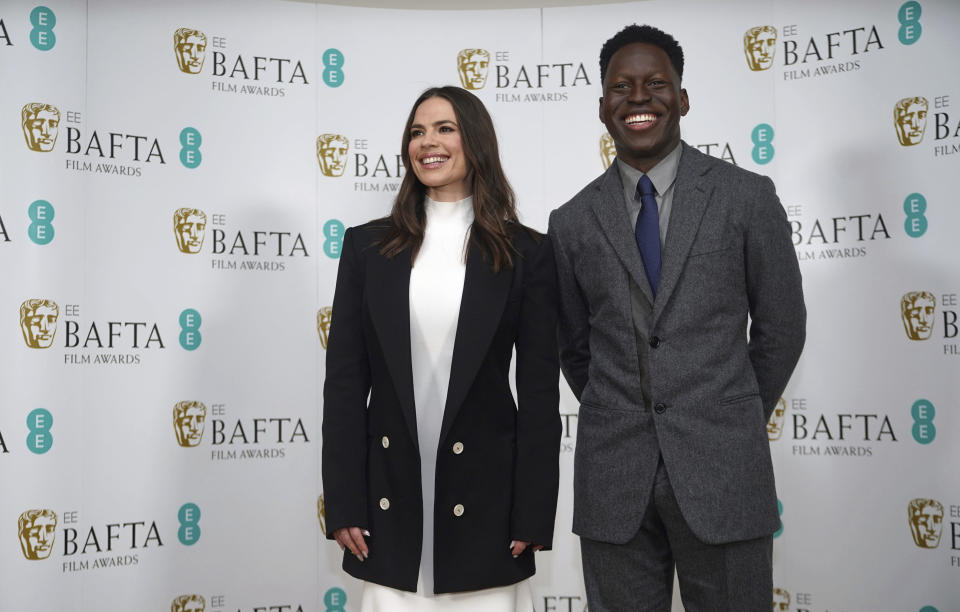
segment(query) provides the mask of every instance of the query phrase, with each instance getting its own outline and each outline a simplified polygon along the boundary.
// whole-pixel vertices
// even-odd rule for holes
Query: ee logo
[[[50,432],[53,424],[53,418],[50,412],[43,408],[37,408],[30,412],[26,420],[29,433],[26,441],[28,449],[35,454],[45,454],[52,446],[53,442],[53,438]]]
[[[772,142],[774,135],[774,129],[769,124],[758,124],[753,130],[751,134],[751,140],[754,146],[752,150],[752,157],[755,163],[761,165],[769,163],[773,159],[775,151]]]
[[[50,243],[54,238],[55,232],[52,223],[55,212],[54,208],[48,201],[42,200],[36,200],[28,207],[28,215],[31,222],[28,228],[28,235],[31,241],[39,245],[45,245]]]
[[[323,233],[326,239],[324,242],[323,248],[326,255],[331,258],[336,259],[340,257],[345,228],[342,222],[336,219],[331,219],[324,224]]]
[[[783,532],[784,528],[783,523],[781,519],[780,527],[773,533],[773,538],[777,538],[781,536]],[[777,502],[778,516],[782,516],[783,512],[783,505],[780,499],[778,498]]]
[[[47,51],[53,48],[56,42],[56,37],[53,29],[56,24],[56,17],[53,11],[47,7],[43,6],[37,6],[30,12],[30,22],[33,27],[29,37],[32,45],[37,49],[43,51]]]
[[[898,38],[901,43],[905,45],[911,45],[918,41],[922,34],[922,27],[919,21],[922,12],[921,5],[916,0],[910,0],[902,5],[898,12],[898,19],[900,26],[898,33]]]
[[[913,403],[911,410],[911,415],[914,421],[912,429],[912,434],[916,442],[923,444],[929,444],[936,438],[936,428],[933,422],[935,415],[935,407],[929,400],[923,399],[919,399]]]
[[[182,165],[189,169],[193,169],[199,166],[202,160],[202,155],[200,151],[200,146],[202,142],[202,138],[200,132],[196,129],[192,127],[185,127],[180,134],[180,142],[182,146],[180,153],[180,158]]]
[[[927,203],[924,196],[919,193],[912,193],[905,198],[903,208],[906,215],[904,226],[907,235],[913,238],[917,238],[923,235],[927,231],[928,223],[925,214]]]
[[[201,531],[199,524],[201,513],[199,507],[193,503],[186,503],[178,510],[178,520],[180,524],[178,531],[178,538],[182,545],[190,546],[194,544],[200,539]]]
[[[345,612],[347,599],[347,595],[341,588],[333,587],[326,591],[324,598],[324,603],[326,608],[325,612]]]
[[[189,308],[182,311],[179,318],[179,322],[181,329],[179,340],[182,347],[187,350],[194,350],[199,347],[202,341],[202,336],[199,330],[202,320],[200,313],[194,309]]]
[[[344,74],[341,68],[344,63],[344,55],[337,48],[330,48],[323,53],[322,60],[325,68],[322,76],[324,81],[327,86],[335,88],[343,84]]]

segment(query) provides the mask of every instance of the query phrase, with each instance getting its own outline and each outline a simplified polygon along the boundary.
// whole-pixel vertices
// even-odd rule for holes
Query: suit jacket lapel
[[[505,269],[495,274],[491,265],[483,260],[481,250],[471,242],[468,253],[463,290],[453,353],[450,379],[440,435],[440,444],[444,441],[472,385],[481,364],[490,347],[494,335],[498,327],[506,302],[513,275],[511,269]]]
[[[639,286],[644,296],[653,305],[654,299],[639,251],[634,233],[630,229],[630,222],[625,206],[622,183],[619,176],[619,172],[614,161],[602,177],[597,196],[592,203],[592,207],[604,233],[634,282]]]
[[[368,305],[386,363],[395,387],[404,417],[414,444],[418,447],[415,401],[413,386],[410,335],[409,290],[411,250],[406,249],[389,260],[378,253],[371,254],[371,279],[367,286],[369,293]]]
[[[666,241],[663,252],[660,285],[653,313],[654,323],[662,311],[678,281],[712,193],[713,185],[706,175],[710,168],[705,155],[684,143],[676,178],[676,185]]]

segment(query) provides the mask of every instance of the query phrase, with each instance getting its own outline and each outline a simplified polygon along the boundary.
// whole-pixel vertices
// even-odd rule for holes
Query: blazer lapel
[[[406,249],[389,260],[378,253],[371,255],[371,280],[367,287],[369,294],[368,302],[370,313],[401,407],[406,422],[414,445],[418,447],[415,401],[413,386],[410,335],[409,288],[411,253],[410,249]]]
[[[592,207],[604,233],[634,282],[639,286],[643,294],[650,303],[654,304],[654,297],[645,272],[634,233],[630,229],[630,222],[625,206],[622,183],[619,176],[619,172],[614,161],[603,176],[599,188],[600,194],[592,201]]]
[[[709,202],[714,185],[705,177],[710,168],[704,155],[684,143],[676,179],[676,185],[665,247],[663,252],[660,285],[652,319],[655,322],[662,311],[678,281]]]
[[[505,269],[495,274],[491,265],[483,260],[481,250],[471,242],[469,249],[451,367],[451,373],[440,433],[440,444],[444,441],[472,385],[481,364],[490,347],[494,335],[498,327],[506,302],[513,275],[511,269]]]

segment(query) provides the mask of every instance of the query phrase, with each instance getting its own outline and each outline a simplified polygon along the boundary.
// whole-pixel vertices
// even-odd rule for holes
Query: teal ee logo
[[[781,519],[780,526],[773,534],[773,538],[777,538],[781,536],[783,532],[784,528],[783,523]],[[782,517],[783,511],[783,505],[780,499],[778,497],[777,504],[778,516]]]
[[[56,37],[53,29],[56,24],[56,18],[54,12],[50,9],[44,6],[37,6],[30,12],[30,23],[33,26],[30,33],[30,41],[35,48],[42,51],[47,51],[53,48],[56,42]]]
[[[55,212],[54,208],[48,201],[42,200],[37,200],[32,202],[28,209],[28,215],[31,222],[28,228],[28,235],[31,241],[39,245],[45,245],[50,243],[53,239],[55,234],[52,222]]]
[[[187,546],[191,546],[199,540],[201,535],[201,530],[199,526],[199,522],[201,515],[199,507],[193,503],[186,503],[178,510],[178,519],[180,526],[178,530],[178,538],[181,544]]]
[[[338,49],[330,48],[323,53],[322,59],[324,67],[322,78],[327,86],[335,88],[341,86],[345,77],[342,68],[344,61],[344,56]]]
[[[331,258],[336,259],[340,257],[341,250],[345,228],[342,222],[336,219],[331,219],[324,224],[323,229],[323,234],[326,239],[323,244],[323,248],[326,255]]]
[[[754,146],[752,150],[752,157],[755,163],[761,165],[769,163],[773,159],[775,151],[772,142],[774,135],[774,130],[769,124],[758,124],[753,130],[751,134],[751,140]]]
[[[202,155],[200,151],[200,146],[202,142],[202,138],[200,132],[196,129],[192,127],[186,127],[180,133],[180,142],[182,146],[180,153],[180,159],[183,166],[190,169],[193,169],[199,166],[202,160]]]
[[[910,0],[902,5],[898,12],[898,20],[900,24],[898,32],[898,38],[902,45],[911,45],[918,41],[922,34],[922,27],[919,21],[922,11],[920,3],[914,0]]]
[[[933,606],[924,606],[918,611],[921,612],[939,612],[939,610]]]
[[[924,196],[919,193],[912,193],[905,198],[903,208],[906,215],[904,226],[906,234],[913,238],[918,238],[924,235],[928,226],[928,222],[925,216],[925,212],[927,207],[927,203]]]
[[[912,404],[911,413],[914,423],[912,430],[912,434],[915,441],[921,444],[929,444],[936,438],[936,428],[933,422],[935,417],[935,407],[929,400],[923,399],[919,399]]]
[[[52,447],[53,441],[53,437],[50,431],[53,424],[53,418],[50,412],[43,408],[37,408],[29,413],[26,421],[29,432],[26,441],[28,449],[35,454],[44,454]]]
[[[347,599],[347,595],[343,589],[336,587],[334,587],[327,590],[324,596],[325,612],[345,612]]]
[[[202,341],[202,336],[199,330],[202,320],[200,313],[194,309],[189,308],[182,311],[179,317],[179,322],[181,329],[179,341],[182,348],[192,351],[199,347]]]

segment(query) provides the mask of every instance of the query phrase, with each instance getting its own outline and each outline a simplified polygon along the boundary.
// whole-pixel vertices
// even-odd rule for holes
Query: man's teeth
[[[647,113],[643,114],[631,115],[626,118],[625,122],[629,125],[640,123],[651,122],[655,120],[656,116],[652,114]]]
[[[422,164],[427,165],[436,163],[440,163],[444,162],[448,158],[442,157],[437,156],[435,157],[431,157],[423,158],[421,161]]]

